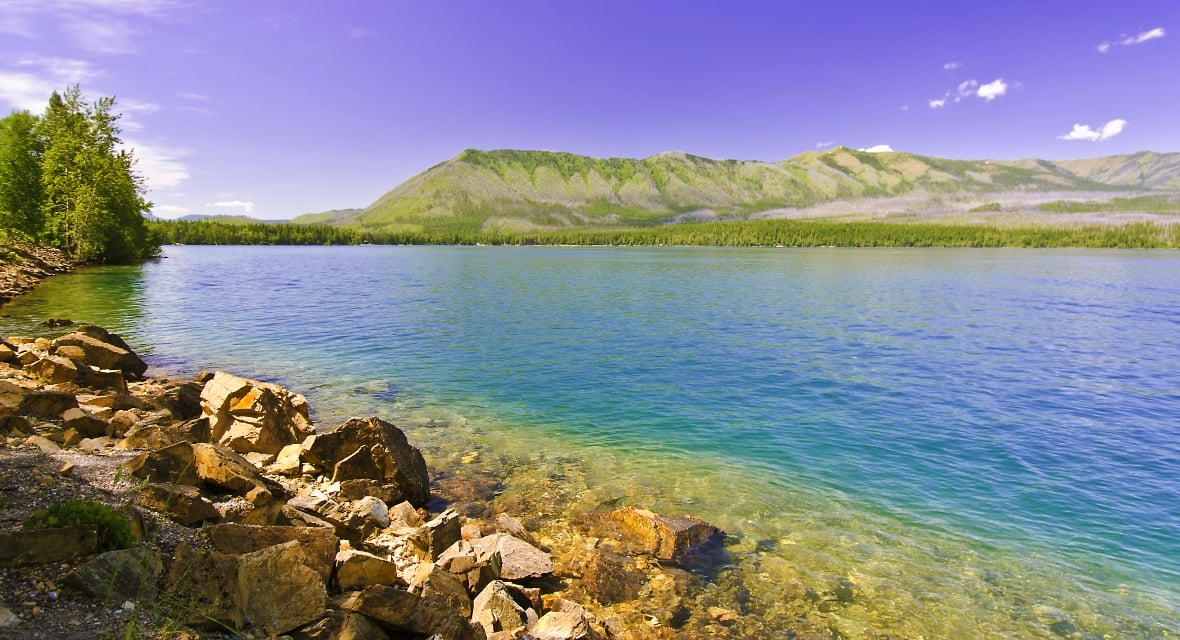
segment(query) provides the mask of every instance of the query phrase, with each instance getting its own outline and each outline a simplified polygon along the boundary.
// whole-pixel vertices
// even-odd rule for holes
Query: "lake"
[[[1160,638],[1180,628],[1180,254],[1172,252],[1053,250],[394,247],[165,247],[165,259],[139,266],[90,268],[57,277],[1,309],[3,335],[37,333],[36,323],[50,316],[100,323],[122,334],[160,374],[183,376],[214,368],[277,382],[306,396],[322,426],[369,413],[394,418],[424,451],[433,469],[464,469],[504,479],[503,500],[518,495],[583,514],[602,504],[638,504],[671,514],[691,513],[727,530],[729,562],[714,578],[719,598],[744,589],[744,608],[763,621],[764,638],[786,629],[799,610],[788,603],[799,584],[822,595],[844,584],[855,596],[808,614],[846,636]]]

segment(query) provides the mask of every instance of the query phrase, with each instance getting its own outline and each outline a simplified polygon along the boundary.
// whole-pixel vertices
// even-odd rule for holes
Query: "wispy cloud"
[[[943,108],[946,104],[947,100],[946,96],[942,98],[932,99],[928,100],[928,106],[932,109],[936,109]]]
[[[859,151],[871,153],[876,153],[893,152],[894,150],[890,145],[886,144],[879,144],[864,148],[857,149]]]
[[[209,102],[213,99],[209,96],[204,94],[188,92],[183,92],[176,95],[182,98],[188,100],[200,102]]]
[[[349,30],[348,34],[351,39],[366,39],[375,37],[376,33],[370,30],[364,29],[365,28],[354,27]]]
[[[3,4],[5,15],[0,20],[0,30],[30,38],[41,37],[33,28],[30,16],[48,16],[75,45],[90,52],[106,54],[125,54],[137,51],[137,37],[147,29],[149,22],[165,19],[194,4],[189,0],[6,0]]]
[[[185,150],[128,140],[125,140],[123,146],[131,150],[137,161],[136,168],[145,178],[148,188],[152,190],[168,189],[178,186],[187,180],[190,176],[188,168],[181,159],[189,153]]]
[[[1156,39],[1163,38],[1166,34],[1165,29],[1161,27],[1157,27],[1132,36],[1124,35],[1117,40],[1102,42],[1096,47],[1099,52],[1106,53],[1116,46],[1129,46],[1141,44]]]
[[[254,203],[249,201],[233,200],[231,201],[220,201],[212,203],[206,203],[206,207],[217,208],[240,209],[242,214],[251,214],[255,207]]]
[[[1096,142],[1106,140],[1120,134],[1126,127],[1127,121],[1123,119],[1114,119],[1109,121],[1096,130],[1091,128],[1089,125],[1075,123],[1069,133],[1059,136],[1058,139],[1069,141],[1089,141]]]
[[[822,149],[830,147],[836,144],[834,141],[820,141],[816,143],[816,149]]]
[[[962,62],[956,61],[952,61],[944,64],[942,69],[949,71],[957,70],[963,66]]]
[[[28,110],[34,113],[39,113],[43,111],[53,91],[60,90],[69,85],[85,83],[100,75],[86,61],[63,58],[31,56],[25,56],[16,59],[13,63],[0,67],[0,103],[6,103],[11,108]]]

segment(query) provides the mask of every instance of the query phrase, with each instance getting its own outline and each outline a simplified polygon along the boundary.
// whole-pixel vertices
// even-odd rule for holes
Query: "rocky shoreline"
[[[186,380],[143,378],[147,366],[115,333],[85,325],[55,338],[13,337],[0,344],[0,583],[0,638],[128,637],[455,638],[676,638],[737,636],[743,612],[700,600],[701,574],[690,569],[721,550],[722,532],[697,518],[605,505],[580,521],[559,524],[570,532],[559,542],[538,535],[537,515],[468,508],[481,489],[438,482],[446,471],[429,472],[422,455],[398,427],[377,417],[350,420],[333,429],[312,426],[304,397],[277,386],[217,371]],[[20,525],[31,515],[69,498],[97,502],[118,510],[136,536],[130,548],[103,550],[94,525],[26,529]]]
[[[59,250],[48,247],[17,244],[0,245],[0,305],[17,296],[33,288],[38,284],[52,275],[66,272],[73,268],[74,264],[64,253]]]

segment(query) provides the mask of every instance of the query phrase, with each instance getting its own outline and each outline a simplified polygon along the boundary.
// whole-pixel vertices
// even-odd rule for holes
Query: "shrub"
[[[134,543],[130,521],[125,515],[112,508],[102,504],[89,501],[68,500],[51,506],[48,510],[34,512],[24,522],[24,529],[52,528],[79,525],[94,525],[98,531],[98,551],[106,551],[130,548]]]

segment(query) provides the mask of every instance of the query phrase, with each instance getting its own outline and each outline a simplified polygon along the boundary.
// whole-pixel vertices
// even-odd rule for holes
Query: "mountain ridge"
[[[850,200],[867,203],[901,197],[938,199],[1006,194],[1180,192],[1180,153],[1139,152],[1131,154],[1058,161],[1029,158],[1010,161],[947,159],[895,151],[873,152],[840,147],[806,152],[778,162],[708,158],[684,152],[664,152],[641,158],[599,158],[557,151],[467,149],[397,185],[361,211],[350,210],[338,216],[326,214],[295,220],[379,230],[433,231],[522,230],[584,226],[648,226],[698,219],[738,219]]]

